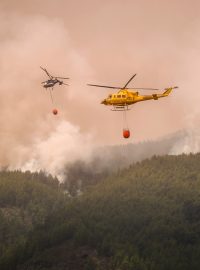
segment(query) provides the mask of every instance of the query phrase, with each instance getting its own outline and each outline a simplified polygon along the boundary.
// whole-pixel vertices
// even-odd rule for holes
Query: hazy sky
[[[46,160],[49,151],[54,154],[56,148],[59,153],[57,161],[62,160],[74,152],[68,148],[74,144],[77,154],[83,151],[88,153],[95,144],[124,144],[122,137],[122,114],[118,112],[111,112],[109,108],[99,103],[111,92],[107,89],[87,87],[86,83],[96,83],[110,85],[123,85],[134,73],[138,73],[131,85],[135,87],[151,87],[158,88],[162,90],[167,87],[178,85],[179,89],[175,90],[169,98],[136,104],[128,114],[129,126],[132,136],[128,142],[134,142],[155,139],[182,129],[188,129],[194,133],[198,130],[199,118],[200,78],[199,74],[200,66],[200,2],[192,0],[86,0],[82,1],[46,0],[20,0],[16,1],[0,0],[0,66],[1,78],[0,82],[1,106],[0,122],[1,126],[0,135],[0,165],[22,166],[26,160],[31,162],[39,159],[55,163],[54,155]],[[54,93],[55,105],[60,112],[56,117],[51,114],[52,107],[49,95],[41,86],[40,82],[45,80],[46,76],[38,66],[45,66],[53,75],[70,76],[70,87],[55,87]],[[81,145],[88,148],[82,150]]]

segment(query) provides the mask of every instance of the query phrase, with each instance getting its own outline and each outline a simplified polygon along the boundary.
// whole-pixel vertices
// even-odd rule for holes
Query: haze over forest
[[[11,169],[20,168],[34,170],[43,169],[55,174],[61,171],[66,163],[80,159],[89,160],[97,147],[107,145],[117,145],[160,139],[183,129],[183,135],[172,146],[172,153],[177,154],[183,152],[198,152],[200,147],[199,140],[199,71],[200,21],[198,12],[200,7],[199,1],[163,0],[140,1],[104,0],[69,1],[59,0],[43,1],[21,0],[17,1],[1,0],[0,5],[0,70],[1,78],[0,82],[1,106],[0,124],[1,128],[0,135],[0,167],[7,166]],[[128,114],[129,127],[132,135],[128,142],[122,138],[122,114],[112,112],[99,102],[111,92],[109,90],[87,87],[86,83],[98,83],[110,85],[123,85],[135,72],[137,75],[131,85],[135,87],[150,87],[159,88],[161,93],[165,87],[178,85],[179,87],[170,97],[157,101],[152,101],[136,104]],[[45,80],[46,76],[38,66],[44,66],[54,75],[70,77],[70,87],[55,87],[54,95],[55,105],[60,113],[55,117],[51,113],[52,107],[49,95],[41,86],[41,81]]]

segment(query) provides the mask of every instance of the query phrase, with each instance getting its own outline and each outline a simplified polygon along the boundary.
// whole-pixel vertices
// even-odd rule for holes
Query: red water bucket
[[[53,109],[52,112],[55,116],[56,115],[58,114],[58,110],[57,109]]]
[[[130,137],[130,133],[129,129],[124,129],[123,132],[123,137],[125,138],[129,138]]]

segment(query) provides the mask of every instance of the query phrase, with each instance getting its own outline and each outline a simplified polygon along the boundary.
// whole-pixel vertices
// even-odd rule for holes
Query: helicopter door
[[[117,95],[117,103],[122,103],[123,102],[122,95],[118,94],[120,95]]]

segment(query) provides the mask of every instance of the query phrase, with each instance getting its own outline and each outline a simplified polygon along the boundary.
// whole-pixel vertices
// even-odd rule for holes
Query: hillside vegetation
[[[0,235],[1,239],[0,246],[0,269],[40,270],[42,269],[77,270],[81,269],[118,270],[197,270],[200,266],[200,154],[190,155],[155,157],[132,165],[128,168],[108,176],[92,185],[87,187],[82,195],[70,198],[56,180],[41,174],[37,174],[14,172],[1,172],[0,177]]]

